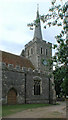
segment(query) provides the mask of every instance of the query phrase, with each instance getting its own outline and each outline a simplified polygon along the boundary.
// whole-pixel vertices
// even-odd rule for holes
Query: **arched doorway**
[[[17,102],[17,93],[15,89],[13,88],[11,88],[8,93],[7,98],[7,103],[10,104],[16,104]]]

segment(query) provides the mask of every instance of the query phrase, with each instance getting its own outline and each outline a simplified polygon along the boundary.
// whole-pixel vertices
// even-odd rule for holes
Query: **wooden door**
[[[13,89],[11,89],[8,93],[7,100],[8,104],[16,104],[17,98],[16,91]]]

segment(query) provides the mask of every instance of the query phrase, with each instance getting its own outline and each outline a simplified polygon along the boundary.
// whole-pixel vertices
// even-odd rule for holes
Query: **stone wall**
[[[0,62],[1,60],[0,65],[0,115],[2,115],[2,100],[1,102],[2,98],[2,63],[1,65],[2,59],[2,52],[0,50]]]
[[[35,68],[39,70],[40,69],[41,71],[44,71],[48,69],[49,70],[49,66],[45,66],[42,64],[42,60],[44,59],[47,61],[52,57],[52,44],[43,40],[39,40],[38,38],[33,39],[32,41],[30,41],[29,43],[25,45],[25,57],[28,58],[32,63],[35,66]],[[31,53],[31,49],[33,50],[33,53]],[[41,48],[42,48],[42,54],[41,54]],[[46,55],[46,49],[47,49],[47,55]],[[28,52],[29,52],[29,53]],[[28,55],[29,54],[29,55]]]
[[[47,76],[47,75],[39,73],[36,71],[34,71],[33,75],[32,73],[28,73],[27,76],[26,89],[26,93],[27,103],[49,103],[49,88],[48,90],[49,86],[49,82]],[[35,79],[38,80],[40,79],[41,83],[41,88],[40,95],[34,95],[34,81]]]
[[[4,104],[7,103],[7,96],[8,92],[11,88],[15,88],[17,92],[17,103],[24,103],[25,99],[24,101],[25,89],[24,91],[25,86],[24,85],[25,81],[25,77],[23,71],[21,71],[15,68],[13,68],[13,64],[10,68],[10,66],[6,66],[4,62],[2,69],[2,95]]]
[[[41,72],[37,70],[33,70],[30,68],[28,69],[23,67],[23,68],[17,66],[17,68],[15,67],[14,69],[14,66],[9,64],[7,65],[4,63],[2,63],[2,94],[3,104],[7,104],[7,95],[10,89],[13,88],[17,91],[17,102],[18,104],[29,103],[49,103],[49,80],[46,72],[42,72],[41,74]],[[40,80],[41,82],[41,90],[40,95],[34,95],[34,80]]]

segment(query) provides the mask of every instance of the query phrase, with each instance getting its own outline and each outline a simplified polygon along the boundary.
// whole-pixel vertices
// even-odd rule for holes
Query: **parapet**
[[[26,48],[32,45],[34,42],[39,41],[39,39],[37,38],[35,38],[27,44],[25,45],[25,49]],[[48,42],[45,40],[41,40],[41,41],[46,43],[47,45],[51,46],[53,44],[49,42]]]
[[[2,70],[3,70],[7,71],[5,70],[11,71],[24,73],[34,74],[41,75],[41,74],[44,75],[47,73],[45,71],[43,72],[37,69],[34,69],[34,70],[30,68],[22,67],[18,65],[14,66],[13,64],[7,64],[3,62],[2,63]]]
[[[53,44],[45,40],[42,41],[47,44],[48,46],[48,44],[51,45]]]
[[[29,43],[25,45],[25,49],[26,48],[32,45],[33,43],[33,41],[30,41]]]

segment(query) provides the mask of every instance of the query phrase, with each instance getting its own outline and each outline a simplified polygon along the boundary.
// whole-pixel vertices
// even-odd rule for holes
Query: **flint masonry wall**
[[[2,93],[3,103],[6,104],[7,104],[7,95],[8,93],[11,88],[15,88],[17,92],[17,103],[21,103],[20,104],[24,103],[25,99],[24,100],[25,92],[25,85],[24,87],[25,81],[25,77],[23,71],[21,71],[17,69],[14,69],[11,65],[11,68],[9,65],[9,67],[4,64],[2,66]]]
[[[2,92],[3,104],[7,104],[7,95],[10,89],[13,88],[17,91],[17,102],[18,104],[29,103],[49,103],[49,81],[46,73],[40,73],[40,71],[30,69],[24,68],[20,68],[20,66],[17,66],[17,68],[12,65],[8,65],[10,64],[6,65],[5,63],[2,63]],[[41,91],[40,95],[34,95],[34,80],[40,80],[41,82]],[[25,87],[26,89],[26,94],[25,91]],[[26,83],[26,88],[25,86]]]
[[[35,67],[36,69],[40,69],[42,71],[49,70],[49,67],[51,66],[45,66],[42,64],[42,60],[45,59],[47,62],[52,56],[52,44],[43,40],[38,40],[40,39],[36,38],[34,39],[27,44],[25,46],[25,57],[29,59]],[[42,55],[41,52],[41,47],[42,49]],[[46,53],[46,49],[47,51],[47,56]],[[32,52],[32,53],[31,54],[31,52]]]
[[[26,89],[27,87],[26,92],[26,99],[27,103],[49,103],[49,82],[46,74],[46,77],[45,74],[41,73],[37,73],[39,72],[36,70],[32,73],[30,71],[27,75],[26,81],[27,79],[26,85]],[[41,89],[40,91],[40,95],[34,95],[34,80],[40,80],[41,82],[40,88],[41,86],[40,90]]]

